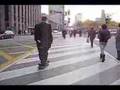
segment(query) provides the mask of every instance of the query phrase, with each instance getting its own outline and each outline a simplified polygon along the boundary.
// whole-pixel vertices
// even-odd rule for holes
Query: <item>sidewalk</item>
[[[46,68],[43,70],[39,70],[37,69],[39,61],[38,52],[36,51],[32,52],[31,55],[25,58],[20,60],[1,72],[0,73],[0,85],[109,85],[116,81],[120,79],[119,73],[120,74],[119,70],[120,68],[119,64],[116,59],[106,52],[106,59],[104,63],[102,63],[99,57],[100,51],[99,47],[96,45],[94,45],[94,48],[91,48],[89,44],[90,43],[86,43],[86,38],[80,37],[72,38],[68,38],[64,39],[61,37],[58,39],[54,40],[54,41],[50,50],[49,51],[48,60],[50,61],[50,65]]]
[[[23,36],[15,36],[15,38],[13,39],[8,39],[0,40],[0,70],[2,70],[8,67],[13,64],[20,59],[21,59],[30,55],[30,53],[34,51],[35,49],[36,51],[36,44],[34,40],[34,36],[32,35],[25,35]],[[57,39],[59,37],[60,37],[61,34],[59,33],[60,34],[56,33],[53,33],[53,37]]]

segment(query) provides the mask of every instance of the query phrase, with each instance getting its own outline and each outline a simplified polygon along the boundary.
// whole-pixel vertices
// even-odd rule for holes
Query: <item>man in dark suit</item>
[[[42,69],[49,65],[47,59],[48,55],[48,51],[51,46],[53,39],[51,27],[51,25],[47,23],[46,24],[47,18],[48,17],[44,16],[42,18],[42,22],[38,24],[35,25],[35,27],[34,38],[36,42],[39,54],[39,58],[41,62],[42,63],[37,64],[40,66],[37,68]]]

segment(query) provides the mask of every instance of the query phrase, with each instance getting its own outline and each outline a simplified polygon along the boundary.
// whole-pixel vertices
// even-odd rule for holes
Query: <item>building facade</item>
[[[77,13],[79,14],[76,14],[75,18],[75,22],[80,22],[82,18],[82,14],[81,13]]]
[[[64,5],[49,5],[49,19],[51,24],[53,24],[55,24],[51,26],[54,26],[51,28],[61,30],[64,28]],[[53,23],[51,23],[51,22],[52,22]]]
[[[96,18],[96,22],[100,24],[106,23],[105,18],[106,20],[106,15],[104,10],[101,10],[101,17],[100,18]]]
[[[41,12],[41,6],[39,5],[0,5],[0,31],[5,31],[5,30],[10,28],[11,30],[11,27],[13,31],[14,29],[14,31],[17,35],[20,30],[22,34],[25,34],[26,30],[28,33],[31,32],[30,29],[33,28],[36,23],[40,22]]]

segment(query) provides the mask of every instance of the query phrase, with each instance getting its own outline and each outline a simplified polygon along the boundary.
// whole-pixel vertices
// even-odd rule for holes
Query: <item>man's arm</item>
[[[52,30],[51,25],[49,23],[49,27],[50,35],[50,40],[52,44],[53,41]]]
[[[98,39],[100,39],[100,31],[98,31]]]
[[[109,40],[111,38],[111,34],[109,30]]]
[[[35,26],[34,36],[34,40],[37,41],[39,40],[39,34],[38,36],[39,32],[38,33],[39,29],[38,31],[39,28],[37,23]]]
[[[90,36],[90,31],[88,31],[88,39]]]

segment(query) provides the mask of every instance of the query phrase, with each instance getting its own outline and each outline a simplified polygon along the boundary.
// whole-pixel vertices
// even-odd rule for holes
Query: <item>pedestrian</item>
[[[120,24],[119,22],[118,27],[119,27],[117,31],[115,39],[116,39],[116,45],[117,55],[117,59],[120,60]]]
[[[19,31],[18,29],[18,33],[20,36],[22,31],[20,29]]]
[[[93,48],[93,42],[96,36],[96,32],[92,26],[91,28],[88,32],[88,39],[89,39],[91,44],[91,48]]]
[[[64,30],[62,30],[62,35],[65,40],[67,32],[64,28]]]
[[[48,51],[51,46],[52,42],[53,42],[53,38],[52,34],[51,25],[47,23],[47,17],[46,16],[42,16],[42,22],[38,24],[35,25],[34,39],[35,39],[37,46],[39,54],[40,63],[38,65],[38,69],[43,69],[47,66],[49,65],[49,61],[47,59],[48,55]]]
[[[76,36],[77,30],[75,28],[73,31],[74,39]]]
[[[69,32],[70,38],[73,36],[73,30],[70,30],[70,34]]]
[[[82,35],[82,31],[83,30],[79,29],[79,37],[83,36]]]
[[[110,38],[111,37],[110,32],[108,29],[106,24],[103,24],[101,29],[98,33],[99,42],[100,46],[101,53],[100,54],[100,60],[101,58],[103,63],[105,60],[105,55],[104,50],[106,46],[108,41]]]

